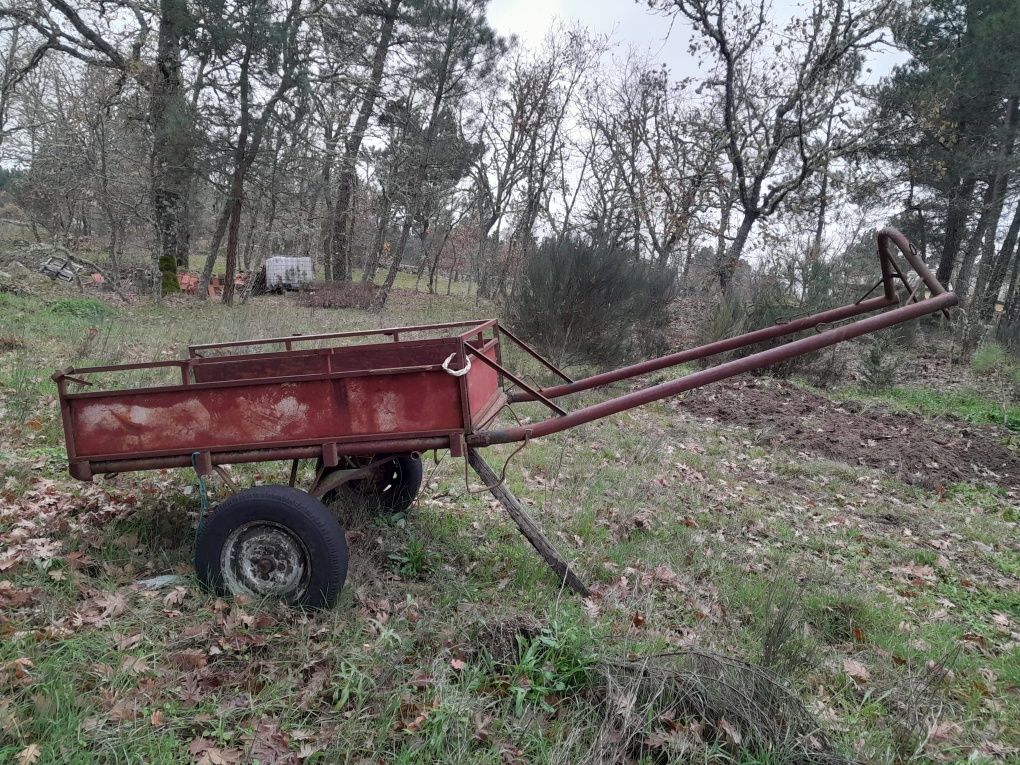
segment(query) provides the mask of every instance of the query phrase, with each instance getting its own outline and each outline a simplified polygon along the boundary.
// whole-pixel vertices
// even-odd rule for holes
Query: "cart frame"
[[[947,312],[958,300],[935,279],[912,244],[900,232],[887,227],[876,234],[881,276],[868,293],[852,304],[789,320],[723,340],[575,380],[494,319],[209,343],[190,346],[188,358],[158,362],[71,368],[55,373],[71,475],[85,481],[96,475],[141,470],[192,467],[202,476],[227,464],[292,460],[291,486],[301,459],[317,459],[320,466],[309,494],[319,497],[345,482],[366,477],[376,463],[360,466],[342,463],[345,457],[371,457],[447,449],[456,457],[464,457],[567,586],[583,594],[587,590],[476,451],[481,447],[542,437],[937,312]],[[560,402],[564,396],[810,330],[814,334],[569,412]],[[180,383],[131,389],[71,392],[70,385],[91,386],[88,375],[177,368]],[[504,365],[501,350],[505,342],[519,348],[561,382],[538,388]],[[536,401],[549,410],[549,418],[508,428],[490,427],[507,404]],[[905,259],[910,269],[901,269],[896,251]],[[909,270],[919,277],[912,285]],[[289,421],[282,413],[297,413]]]

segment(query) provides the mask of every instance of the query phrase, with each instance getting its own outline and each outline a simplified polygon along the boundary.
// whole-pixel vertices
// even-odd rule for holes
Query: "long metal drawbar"
[[[298,474],[297,459],[317,461],[316,479],[310,491],[316,497],[356,477],[372,486],[372,467],[383,466],[382,484],[393,485],[392,463],[419,451],[444,449],[466,459],[564,586],[584,596],[587,588],[475,448],[538,438],[946,309],[958,301],[937,282],[908,241],[897,231],[887,228],[877,234],[881,277],[869,293],[855,303],[575,381],[493,319],[192,345],[187,359],[64,370],[53,375],[58,388],[70,473],[78,479],[91,480],[94,474],[191,466],[202,476],[224,464],[289,460],[292,488]],[[813,329],[816,334],[570,412],[557,399],[674,366]],[[503,342],[517,346],[562,381],[546,388],[534,387],[503,363]],[[488,427],[509,402],[538,401],[553,413],[547,420],[500,430]],[[139,372],[147,376],[173,374],[173,383],[126,385]],[[119,379],[121,388],[98,390],[86,377],[108,374]],[[920,279],[912,286],[889,246],[893,243]],[[897,282],[905,288],[905,298],[898,296]],[[882,296],[869,297],[881,285]]]

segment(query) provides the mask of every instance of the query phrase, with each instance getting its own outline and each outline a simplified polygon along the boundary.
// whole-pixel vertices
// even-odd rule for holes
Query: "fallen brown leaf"
[[[853,659],[848,658],[844,659],[843,666],[845,672],[854,682],[859,687],[865,685],[870,681],[870,673],[864,664]]]
[[[147,671],[148,667],[144,659],[130,655],[124,657],[121,664],[121,671],[133,675],[141,674]]]
[[[180,669],[191,670],[203,668],[208,664],[208,656],[202,650],[189,650],[171,654],[169,658],[171,662]]]
[[[727,736],[735,746],[739,746],[742,741],[742,736],[740,732],[737,728],[724,718],[721,718],[718,722],[718,726]]]
[[[118,650],[123,651],[134,649],[142,642],[142,637],[141,633],[134,633],[134,634],[123,637],[118,640],[116,646]]]

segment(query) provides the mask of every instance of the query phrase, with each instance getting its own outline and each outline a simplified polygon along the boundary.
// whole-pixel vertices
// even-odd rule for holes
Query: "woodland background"
[[[384,304],[400,270],[413,272],[417,289],[448,292],[459,281],[480,297],[505,302],[544,241],[548,258],[567,245],[661,270],[682,294],[711,294],[710,311],[745,315],[751,276],[785,307],[817,303],[852,284],[853,258],[872,258],[873,229],[891,222],[906,232],[942,279],[960,293],[965,311],[954,330],[966,355],[991,333],[1014,348],[1020,338],[1020,212],[1016,152],[1020,66],[1015,55],[1020,9],[1011,0],[817,0],[791,9],[735,0],[650,0],[647,11],[674,25],[673,44],[689,46],[702,74],[679,79],[649,56],[578,27],[558,23],[534,50],[497,34],[488,23],[484,0],[118,2],[5,0],[0,8],[0,151],[5,222],[25,241],[51,242],[99,258],[118,279],[132,274],[142,292],[174,291],[174,269],[226,273],[223,301],[235,300],[233,272],[255,270],[268,255],[312,256],[325,281],[377,283],[371,302]],[[883,78],[870,71],[876,54],[898,50],[900,63]]]

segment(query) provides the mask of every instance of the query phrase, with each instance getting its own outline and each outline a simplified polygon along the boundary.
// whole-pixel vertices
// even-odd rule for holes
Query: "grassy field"
[[[219,599],[201,591],[192,577],[190,558],[200,503],[191,470],[129,474],[79,484],[67,476],[51,370],[70,365],[175,357],[191,342],[466,318],[494,312],[472,300],[396,294],[384,314],[301,309],[290,298],[264,297],[233,309],[183,298],[125,307],[53,289],[39,295],[0,294],[0,462],[0,763],[580,763],[1016,762],[1020,743],[1020,500],[1015,490],[970,482],[930,490],[897,482],[885,473],[786,451],[749,430],[694,418],[678,402],[664,402],[529,444],[509,465],[507,482],[595,591],[586,601],[564,592],[495,503],[449,455],[425,455],[426,479],[416,507],[404,516],[337,507],[351,545],[351,570],[339,606],[327,612],[302,614],[271,603]],[[999,402],[890,391],[924,416],[958,415],[994,424]],[[285,483],[287,465],[270,464],[233,470],[242,483]],[[183,574],[184,582],[147,590],[138,581],[162,574]],[[494,447],[488,454],[497,471],[512,450]],[[539,418],[540,410],[523,405],[518,416]],[[226,490],[212,482],[213,503]]]
[[[416,275],[406,270],[399,270],[396,276],[394,286],[397,289],[414,290],[417,282]],[[472,282],[462,280],[453,282],[450,286],[450,295],[463,298],[474,292],[474,286]],[[387,273],[388,264],[385,264],[376,271],[374,282],[378,285],[384,284]],[[214,267],[214,273],[221,274],[225,273],[226,263],[225,256],[221,256],[216,259]],[[441,274],[437,279],[436,292],[441,295],[446,296],[446,276]],[[353,270],[353,280],[359,283],[363,275],[362,269],[356,269]],[[422,277],[419,289],[427,290],[428,280],[427,270]],[[195,264],[193,271],[201,268],[200,264]],[[322,278],[322,274],[318,273],[315,277]],[[0,234],[0,241],[4,240],[1,232]]]

